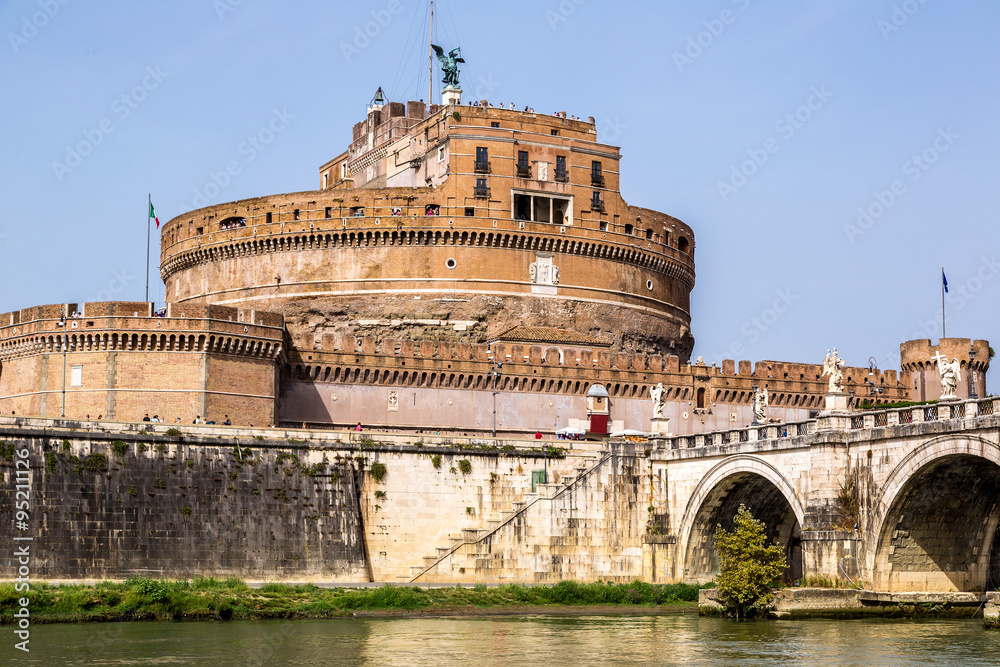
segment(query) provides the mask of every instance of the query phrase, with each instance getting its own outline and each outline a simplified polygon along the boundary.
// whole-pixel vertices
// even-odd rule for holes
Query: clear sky
[[[487,3],[439,0],[436,42],[463,48],[465,97],[597,118],[600,139],[622,146],[622,190],[627,202],[671,213],[695,228],[697,277],[692,312],[696,351],[710,363],[726,358],[820,362],[833,345],[851,365],[897,368],[899,342],[940,336],[941,266],[949,277],[948,334],[1000,340],[1000,243],[996,221],[1000,205],[1000,38],[1000,3],[984,1],[900,0],[651,2],[582,0],[511,0]],[[377,86],[397,101],[427,97],[426,0],[279,3],[260,0],[178,0],[167,3],[66,0],[9,0],[0,5],[0,72],[4,83],[0,211],[0,313],[37,304],[144,298],[146,196],[150,193],[162,222],[202,204],[318,188],[318,166],[345,149]],[[163,301],[154,231],[150,297]],[[273,123],[280,128],[266,145],[247,142]],[[219,177],[231,161],[239,167],[236,176]]]

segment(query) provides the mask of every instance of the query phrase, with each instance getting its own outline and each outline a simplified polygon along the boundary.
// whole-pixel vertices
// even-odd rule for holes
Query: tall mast
[[[429,85],[427,105],[426,109],[429,117],[433,96],[433,60],[434,56],[433,43],[434,5],[434,0],[430,0],[430,35],[429,58]]]

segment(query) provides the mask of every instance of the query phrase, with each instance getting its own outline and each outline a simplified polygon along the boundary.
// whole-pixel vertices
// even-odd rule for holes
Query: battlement
[[[320,336],[293,336],[292,347],[301,355],[313,352],[330,352],[359,356],[382,356],[406,359],[431,359],[511,363],[520,365],[561,366],[673,373],[714,378],[748,378],[765,381],[811,382],[823,381],[821,364],[808,364],[767,360],[753,362],[746,360],[723,360],[722,365],[681,364],[678,355],[651,355],[616,353],[606,350],[556,344],[548,345],[523,345],[506,343],[472,344],[430,339],[408,339],[361,337],[346,335],[325,334]],[[880,370],[872,375],[869,368],[844,367],[844,385],[865,383],[869,378],[878,385],[896,386],[900,380],[896,370]]]
[[[505,391],[550,392],[584,395],[591,384],[605,384],[613,397],[647,397],[649,386],[662,381],[668,400],[697,400],[709,408],[713,403],[750,404],[754,384],[769,388],[772,405],[811,408],[821,408],[827,388],[821,365],[765,361],[758,362],[726,360],[721,367],[681,363],[679,356],[613,353],[607,350],[565,345],[470,344],[447,341],[325,335],[314,337],[294,336],[284,379],[316,382],[417,385],[491,389],[489,374],[497,361],[503,365],[498,387]],[[866,395],[868,379],[883,391],[876,399],[879,403],[907,398],[907,386],[894,369],[870,375],[868,368],[844,368],[844,384],[856,388],[859,398]]]
[[[232,333],[250,333],[253,326],[253,335],[279,339],[283,337],[284,320],[280,314],[241,308],[203,304],[168,304],[158,315],[152,302],[95,302],[81,304],[71,303],[42,305],[0,314],[0,340],[25,336],[29,334],[46,332],[71,333],[78,331],[96,331],[132,329],[138,330],[211,329],[226,330],[224,323],[233,323]],[[213,326],[206,322],[218,323]]]
[[[974,368],[978,372],[986,373],[990,364],[990,346],[988,341],[984,340],[964,338],[943,338],[938,341],[938,345],[932,345],[931,340],[927,339],[912,340],[901,344],[901,368],[912,371],[921,371],[929,369],[936,369],[935,357],[939,354],[948,360],[958,359],[963,369],[969,367],[971,349],[975,354]]]

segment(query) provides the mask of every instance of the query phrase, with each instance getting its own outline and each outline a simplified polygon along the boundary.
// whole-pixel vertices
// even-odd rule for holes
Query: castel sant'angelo
[[[569,427],[621,429],[648,431],[652,412],[650,388],[662,382],[670,429],[679,434],[750,424],[754,385],[768,388],[771,419],[796,420],[821,410],[827,385],[820,364],[723,360],[721,367],[692,360],[691,294],[695,284],[695,234],[687,224],[667,214],[626,203],[620,193],[620,148],[601,142],[594,121],[461,102],[457,86],[445,90],[441,104],[383,102],[378,94],[354,129],[348,149],[319,168],[319,189],[253,198],[203,208],[172,219],[162,229],[161,275],[167,286],[165,312],[143,301],[38,306],[0,315],[0,413],[136,421],[148,413],[189,423],[195,418],[238,424],[401,429],[490,432],[531,433]],[[947,338],[934,347],[927,339],[902,344],[902,371],[844,368],[844,382],[862,398],[877,390],[877,402],[935,399],[941,393],[933,358],[939,352],[967,367],[973,348],[976,391],[983,396],[990,353],[986,341]]]

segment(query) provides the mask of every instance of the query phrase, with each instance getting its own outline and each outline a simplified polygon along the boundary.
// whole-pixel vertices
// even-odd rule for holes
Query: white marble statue
[[[663,419],[663,410],[665,406],[665,390],[662,383],[659,383],[655,386],[650,387],[650,394],[653,404],[653,419]]]
[[[843,393],[843,374],[840,369],[845,366],[845,361],[838,356],[837,348],[834,348],[832,353],[828,350],[823,362],[823,376],[830,375],[828,387],[828,393]]]
[[[933,358],[937,361],[938,368],[941,380],[941,400],[957,399],[956,390],[958,384],[961,380],[960,367],[960,363],[956,357],[950,362],[938,352]]]
[[[753,397],[753,405],[754,419],[755,423],[767,423],[767,409],[769,405],[769,395],[766,387],[755,387]]]

